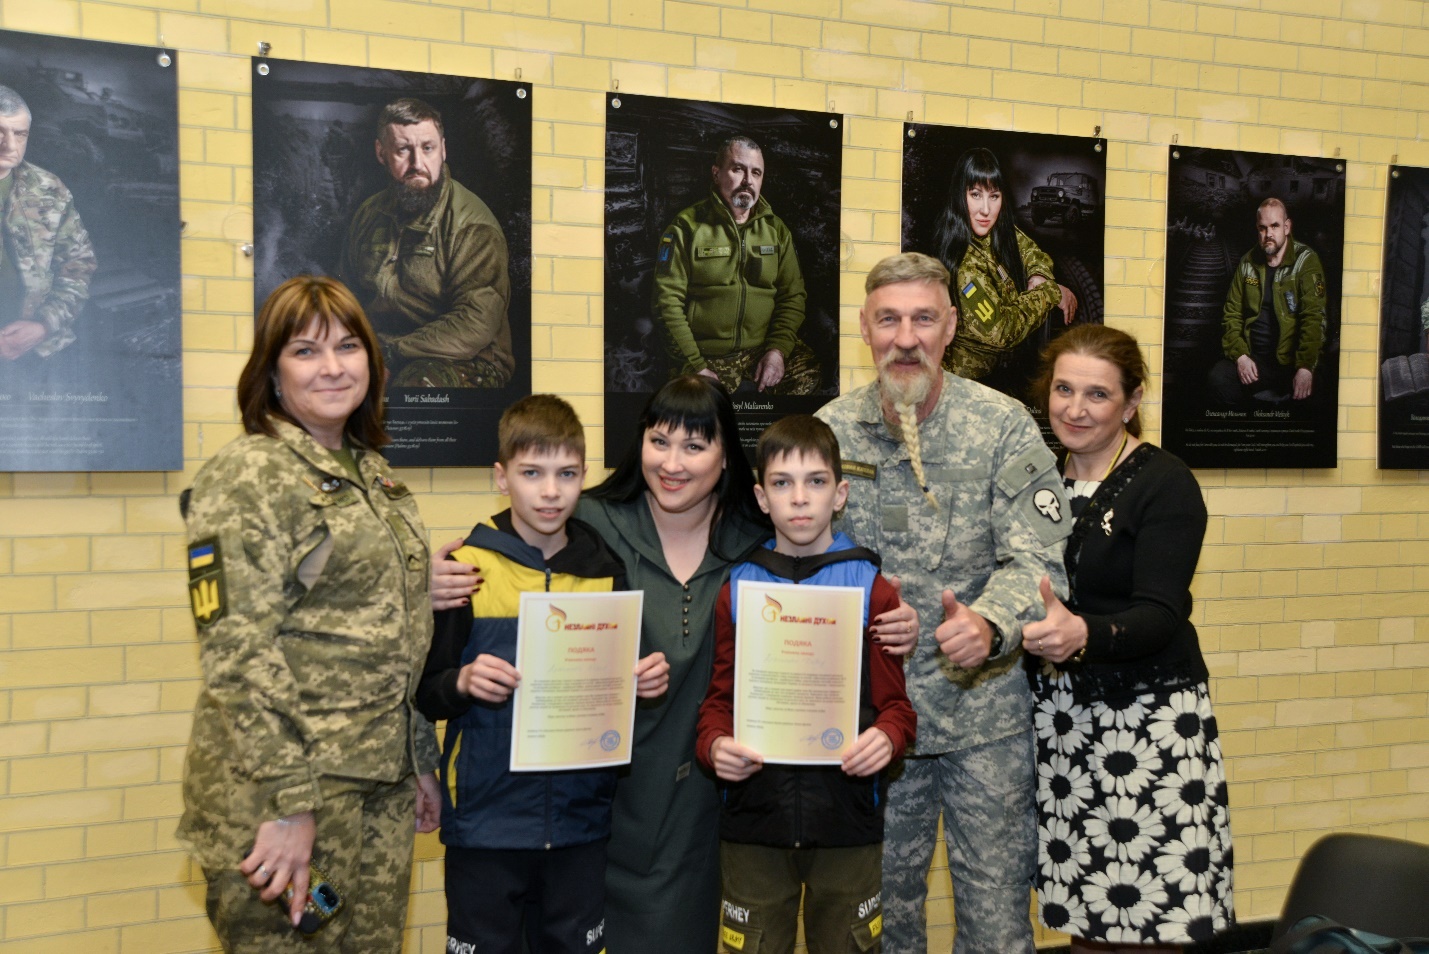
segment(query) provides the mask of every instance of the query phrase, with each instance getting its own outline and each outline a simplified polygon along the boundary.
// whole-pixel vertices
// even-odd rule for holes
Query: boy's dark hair
[[[561,398],[551,394],[532,394],[517,401],[504,411],[498,425],[498,462],[505,465],[520,452],[532,450],[538,453],[551,453],[563,450],[572,451],[585,461],[585,435],[581,422],[571,405]]]
[[[832,468],[835,484],[843,479],[840,450],[837,438],[828,424],[810,414],[792,414],[779,419],[764,430],[757,442],[755,453],[758,482],[762,487],[767,463],[784,455],[817,456]]]

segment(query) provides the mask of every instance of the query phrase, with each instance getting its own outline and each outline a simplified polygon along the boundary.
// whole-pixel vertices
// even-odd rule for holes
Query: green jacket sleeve
[[[1243,313],[1245,285],[1244,280],[1244,273],[1246,269],[1254,267],[1242,260],[1237,265],[1230,284],[1223,307],[1223,327],[1222,348],[1225,358],[1233,362],[1240,357],[1249,354],[1250,349],[1246,334],[1246,321]]]
[[[980,336],[990,347],[1002,350],[1011,349],[1022,343],[1045,320],[1048,313],[1060,303],[1060,289],[1053,276],[1053,261],[1029,238],[1019,230],[1016,235],[1027,279],[1039,275],[1048,280],[1034,288],[1003,294],[996,305],[996,319],[991,325],[983,328]],[[1006,280],[1001,287],[1010,288],[1012,283]]]
[[[776,279],[775,304],[765,342],[765,350],[778,350],[786,359],[798,343],[797,332],[804,320],[807,296],[792,233],[787,227],[781,227],[779,268]]]
[[[662,235],[657,261],[653,286],[653,309],[668,335],[674,349],[684,360],[683,373],[699,372],[709,366],[699,351],[689,324],[686,310],[691,249],[689,233],[677,219]]]
[[[1296,283],[1298,300],[1296,314],[1299,332],[1299,342],[1295,357],[1295,368],[1315,370],[1323,349],[1326,327],[1326,286],[1323,267],[1317,254],[1312,250],[1306,249],[1304,263],[1299,269]]]
[[[275,511],[271,497],[263,492],[261,461],[243,458],[226,460],[227,466],[205,468],[195,486],[188,521],[190,544],[214,540],[222,564],[225,607],[219,618],[197,630],[205,689],[230,726],[235,758],[263,795],[264,809],[275,818],[317,808],[321,806],[317,774],[306,758],[305,739],[312,734],[300,702],[300,689],[277,640],[289,604],[285,585],[296,563],[291,530]]]
[[[496,340],[506,327],[510,286],[507,244],[500,227],[492,223],[477,222],[461,227],[451,239],[446,280],[447,310],[411,333],[391,339],[398,353],[407,358],[430,357],[457,360],[470,360]]]

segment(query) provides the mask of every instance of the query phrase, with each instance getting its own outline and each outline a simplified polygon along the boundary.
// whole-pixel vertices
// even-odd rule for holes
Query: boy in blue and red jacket
[[[832,519],[847,499],[837,439],[827,424],[809,415],[790,415],[763,432],[756,447],[758,502],[774,523],[775,538],[734,569],[716,604],[716,649],[711,684],[700,712],[696,754],[721,779],[721,866],[723,886],[722,938],[726,951],[792,952],[802,894],[806,940],[811,954],[839,954],[880,950],[884,770],[914,739],[917,718],[906,695],[902,663],[870,641],[868,621],[898,608],[899,594],[878,571],[879,556],[832,531]],[[733,739],[736,595],[739,581],[744,580],[861,587],[865,592],[865,654],[860,691],[859,735],[837,766],[764,765],[761,754]]]
[[[477,526],[451,558],[478,566],[484,579],[468,605],[437,612],[433,641],[416,696],[417,708],[432,721],[447,720],[440,773],[443,793],[441,840],[446,846],[447,952],[519,954],[524,931],[532,954],[597,954],[604,950],[604,878],[616,769],[513,773],[509,771],[513,708],[510,696],[522,678],[514,666],[520,594],[527,591],[603,592],[625,589],[624,566],[590,527],[572,517],[585,475],[583,426],[569,405],[553,395],[531,395],[508,407],[498,425],[497,487],[511,499],[510,509]],[[665,692],[669,668],[661,652],[640,659],[635,671],[637,695],[646,699]]]

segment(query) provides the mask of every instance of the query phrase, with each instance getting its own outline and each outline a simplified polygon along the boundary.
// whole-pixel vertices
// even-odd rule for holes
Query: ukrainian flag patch
[[[192,612],[198,629],[207,629],[226,614],[226,589],[219,540],[215,537],[193,542],[188,550],[189,572],[189,589]]]

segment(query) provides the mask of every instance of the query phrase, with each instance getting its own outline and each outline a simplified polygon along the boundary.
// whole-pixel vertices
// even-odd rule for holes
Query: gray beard
[[[933,367],[923,352],[917,350],[920,362],[920,373],[912,377],[901,375],[896,376],[890,373],[890,367],[895,360],[908,354],[890,351],[884,358],[878,369],[878,381],[881,394],[896,407],[902,405],[918,406],[929,396],[940,369]]]
[[[400,220],[413,221],[426,216],[435,206],[441,194],[441,176],[429,186],[422,188],[415,188],[403,183],[397,183],[397,209]]]

